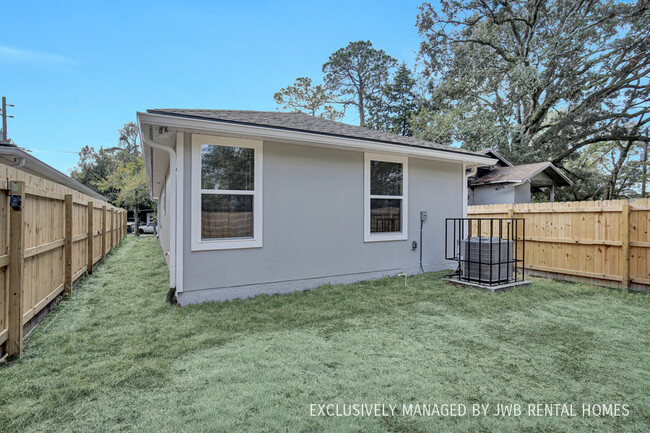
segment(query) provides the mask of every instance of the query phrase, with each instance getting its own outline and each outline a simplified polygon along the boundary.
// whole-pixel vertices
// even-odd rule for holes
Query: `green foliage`
[[[323,65],[322,70],[325,75],[325,83],[328,88],[338,93],[338,100],[345,106],[353,105],[358,111],[360,124],[365,126],[367,112],[369,108],[370,99],[377,97],[383,92],[389,78],[391,69],[397,65],[397,61],[382,50],[375,49],[370,41],[349,42],[347,47],[342,48],[331,54],[327,62]]]
[[[103,195],[114,205],[135,211],[139,209],[153,208],[154,204],[149,196],[142,156],[140,152],[138,126],[133,122],[128,122],[119,132],[118,147],[102,148],[96,151],[93,147],[87,146],[81,149],[77,166],[71,170],[71,177]]]
[[[416,81],[411,70],[403,62],[398,68],[393,78],[387,83],[379,94],[368,96],[368,114],[365,125],[370,128],[407,136],[412,136],[411,119],[421,108],[424,102],[415,92]]]
[[[115,198],[113,204],[131,210],[136,210],[150,207],[151,204],[142,157],[127,161],[118,160],[115,168],[99,185],[100,191],[115,191]]]
[[[416,120],[416,135],[427,137],[444,137],[467,148],[492,147],[516,163],[550,160],[567,168],[579,158],[577,152],[594,143],[617,142],[621,145],[630,141],[636,144],[650,139],[644,126],[650,122],[649,98],[650,50],[650,17],[648,2],[643,0],[633,3],[609,1],[579,2],[524,0],[507,0],[495,3],[476,0],[442,1],[438,8],[426,2],[420,9],[417,25],[423,40],[420,51],[433,97],[439,104],[436,112],[422,112]]]
[[[107,198],[109,202],[114,203],[118,192],[107,189],[101,187],[110,174],[114,171],[117,165],[117,161],[114,157],[114,150],[101,148],[97,151],[92,147],[88,146],[84,146],[79,153],[79,160],[76,167],[71,170],[70,176],[74,179],[103,195]]]
[[[333,92],[323,85],[312,86],[312,82],[311,78],[305,77],[298,77],[294,85],[283,88],[273,95],[275,102],[285,110],[303,113],[331,120],[340,120],[344,114],[344,110],[337,110],[334,105],[337,101]]]
[[[539,279],[530,286],[498,295],[446,285],[440,273],[409,277],[405,286],[403,276],[347,285],[324,286],[312,291],[177,308],[167,304],[168,273],[158,239],[131,237],[52,311],[26,339],[21,359],[0,367],[0,432],[212,432],[216,431],[449,432],[555,432],[645,432],[650,422],[647,361],[650,357],[650,333],[648,329],[649,294],[624,294],[617,290]],[[629,417],[378,417],[309,417],[309,403],[491,403],[574,403],[580,411],[582,403],[629,403],[632,409]]]

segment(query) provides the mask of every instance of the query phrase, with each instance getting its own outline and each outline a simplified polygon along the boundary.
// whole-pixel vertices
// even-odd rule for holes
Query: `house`
[[[148,224],[155,219],[155,211],[152,209],[142,209],[138,211],[138,225],[143,224],[147,225]],[[134,211],[130,210],[132,211],[128,211],[128,222],[135,222]]]
[[[297,113],[214,110],[157,109],[137,114],[143,145],[144,161],[151,194],[158,204],[158,232],[170,273],[170,283],[180,304],[225,300],[309,289],[328,283],[337,284],[361,281],[399,273],[414,274],[422,270],[431,271],[448,267],[444,261],[444,217],[462,217],[466,211],[466,170],[496,162],[489,156],[411,138],[371,130]]]
[[[0,163],[30,175],[36,176],[45,180],[53,182],[90,197],[97,200],[106,201],[105,197],[93,190],[52,167],[18,146],[11,142],[5,142],[0,139]]]
[[[533,193],[543,191],[548,193],[549,201],[553,202],[555,197],[555,188],[563,186],[569,186],[573,184],[559,169],[550,162],[542,162],[515,166],[493,149],[487,149],[479,152],[496,160],[496,164],[491,166],[478,168],[476,174],[468,178],[469,194],[468,200],[470,205],[478,205],[512,203],[529,203]]]

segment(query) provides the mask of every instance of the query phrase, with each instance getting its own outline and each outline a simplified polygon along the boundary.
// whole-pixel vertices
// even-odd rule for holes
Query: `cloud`
[[[77,62],[73,59],[59,55],[26,50],[0,45],[0,62],[21,62],[36,63],[59,64],[73,64]]]

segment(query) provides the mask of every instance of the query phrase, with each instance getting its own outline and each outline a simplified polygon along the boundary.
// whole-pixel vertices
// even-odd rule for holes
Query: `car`
[[[138,228],[138,232],[141,234],[154,234],[155,232],[155,222],[151,220],[148,224],[144,225],[140,225]]]

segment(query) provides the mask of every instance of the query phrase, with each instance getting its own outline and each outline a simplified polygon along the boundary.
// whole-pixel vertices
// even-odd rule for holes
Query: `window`
[[[382,155],[365,154],[364,185],[364,242],[381,241],[407,240],[407,178],[408,162],[407,158]]]
[[[192,142],[192,250],[205,250],[262,247],[262,145],[261,141],[199,135],[193,134]]]

